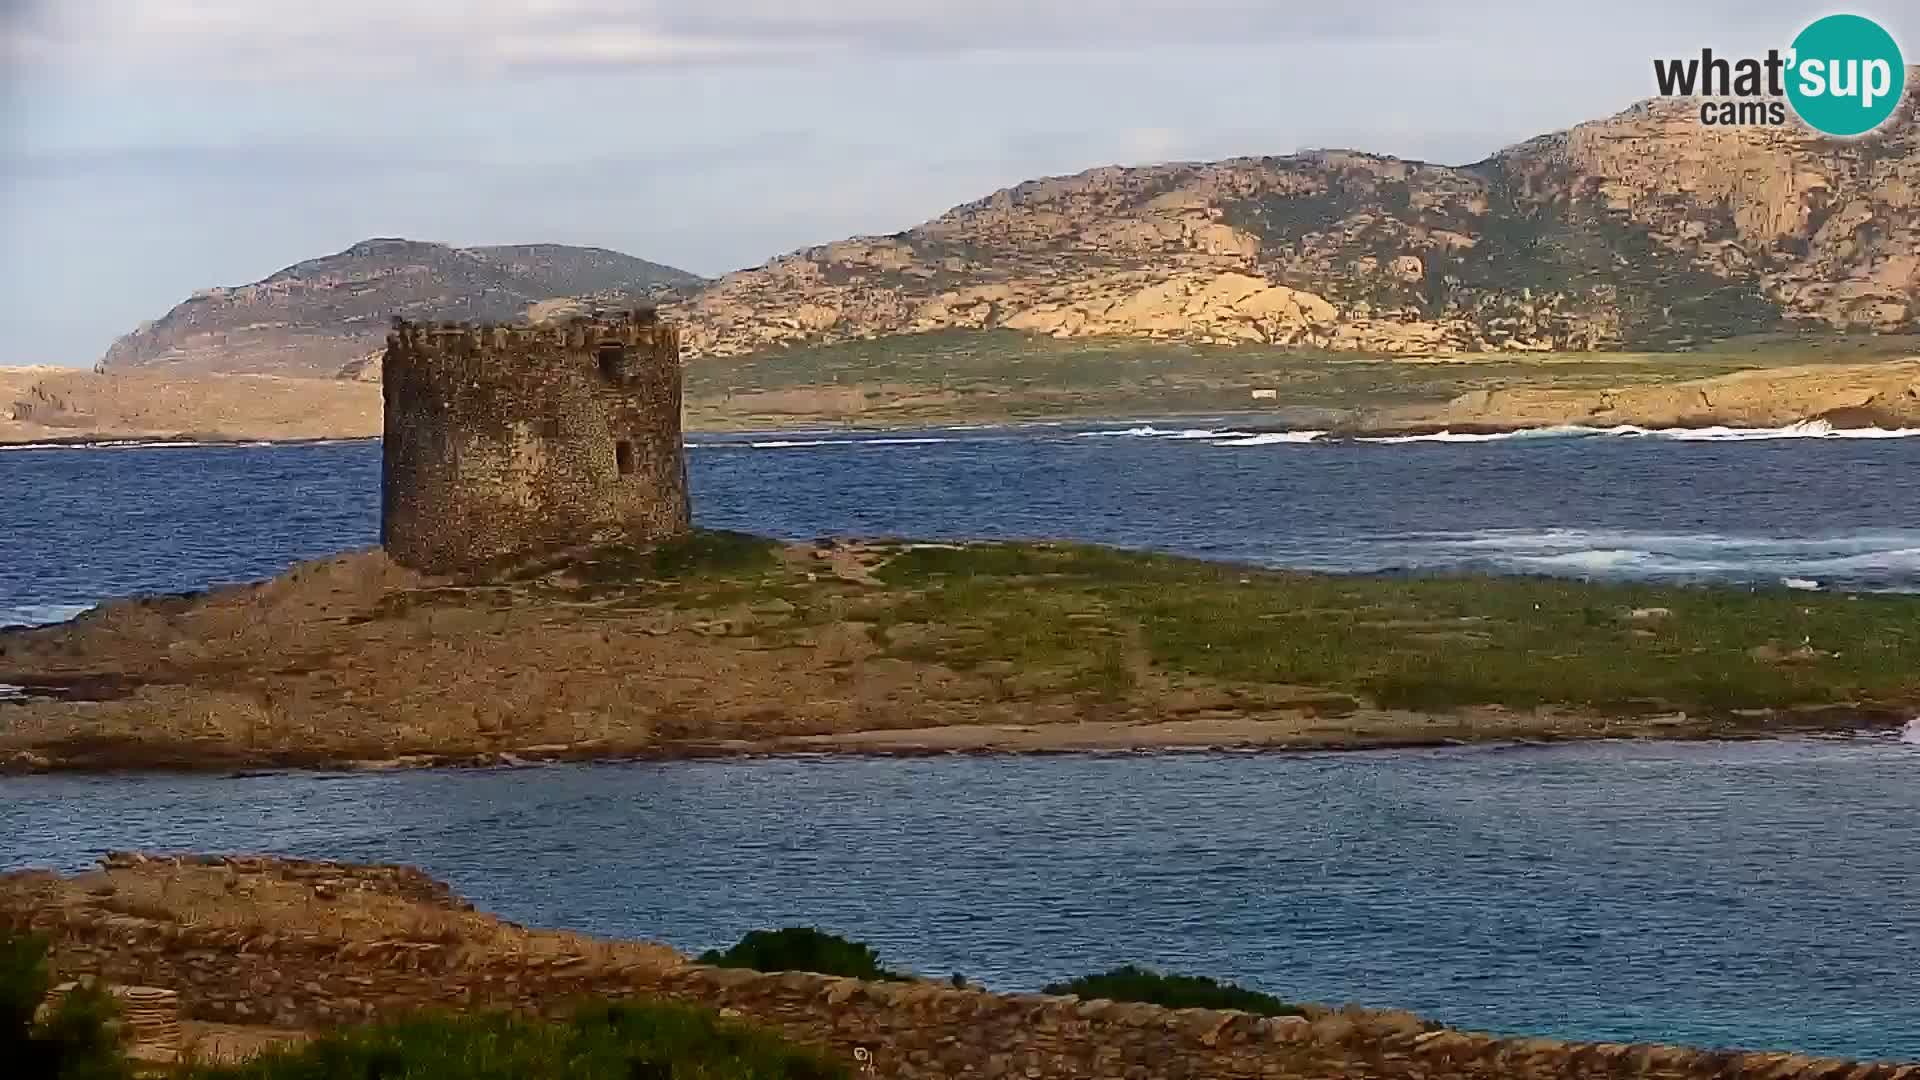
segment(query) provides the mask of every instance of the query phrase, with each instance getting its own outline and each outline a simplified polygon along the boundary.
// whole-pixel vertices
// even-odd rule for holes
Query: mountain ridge
[[[695,274],[604,248],[541,244],[464,247],[392,237],[376,237],[358,242],[343,251],[295,263],[249,285],[202,289],[161,317],[116,340],[99,363],[103,371],[161,367],[183,373],[250,373],[334,376],[377,348],[393,315],[455,319],[506,320],[521,316],[530,305],[581,296],[604,296],[611,301],[658,300],[705,282]]]
[[[187,340],[210,370],[288,371],[309,339],[328,348],[318,359],[297,358],[305,371],[373,374],[363,361],[391,313],[447,318],[536,318],[600,299],[641,297],[667,305],[680,320],[689,357],[726,356],[931,330],[1000,328],[1061,338],[1123,336],[1402,355],[1683,348],[1736,335],[1785,329],[1920,331],[1920,148],[1912,96],[1878,134],[1853,141],[1827,138],[1800,127],[1703,127],[1691,101],[1651,99],[1608,117],[1521,141],[1469,165],[1447,166],[1347,149],[1136,166],[1109,165],[1010,185],[903,231],[815,244],[716,280],[610,281],[587,272],[532,277],[539,286],[421,295],[391,284],[362,312],[366,333],[317,309],[286,321],[272,349],[261,349],[238,291],[272,291],[290,271],[212,298],[228,307],[198,320],[187,302],[109,350],[106,368],[167,362]],[[520,248],[446,249],[509,266]]]

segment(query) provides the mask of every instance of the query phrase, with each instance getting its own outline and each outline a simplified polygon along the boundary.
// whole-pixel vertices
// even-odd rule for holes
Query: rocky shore
[[[735,534],[700,534],[677,548],[574,552],[478,585],[421,577],[373,551],[300,566],[269,582],[193,595],[114,601],[61,626],[0,630],[0,683],[19,688],[0,702],[0,766],[11,770],[366,768],[785,753],[931,754],[1212,749],[1337,749],[1588,738],[1737,738],[1900,729],[1920,703],[1920,601],[1908,598],[1604,586],[1546,580],[1325,578],[1064,545],[777,544]]]
[[[414,869],[252,856],[157,856],[127,853],[108,856],[98,870],[69,876],[40,872],[0,873],[0,928],[46,934],[60,978],[86,977],[177,994],[181,1015],[197,1028],[238,1023],[256,1045],[303,1037],[314,1030],[426,1007],[558,1013],[587,996],[669,999],[697,1004],[764,1025],[886,1077],[1153,1076],[1298,1079],[1350,1075],[1411,1079],[1644,1077],[1656,1080],[1802,1080],[1843,1076],[1860,1080],[1915,1080],[1920,1065],[1866,1064],[1790,1054],[1515,1038],[1452,1030],[1408,1012],[1308,1004],[1283,1017],[1032,994],[1002,994],[926,981],[871,982],[800,972],[770,973],[696,965],[666,946],[526,928],[476,911],[445,886]]]
[[[1920,357],[1880,363],[1804,365],[1738,372],[1712,378],[1653,385],[1630,385],[1599,389],[1573,389],[1524,385],[1467,393],[1440,405],[1416,405],[1366,411],[1339,427],[1340,431],[1370,435],[1436,432],[1502,432],[1560,426],[1671,428],[1775,428],[1820,421],[1839,429],[1920,429]]]
[[[1381,436],[1443,431],[1493,433],[1568,425],[1661,428],[1769,428],[1823,421],[1837,428],[1920,428],[1920,357],[1865,363],[1814,363],[1755,368],[1706,378],[1615,382],[1592,387],[1590,370],[1573,386],[1554,364],[1501,368],[1490,358],[1461,357],[1451,361],[1378,361],[1380,387],[1357,388],[1342,401],[1300,405],[1277,398],[1263,405],[1287,426],[1328,427],[1340,435]],[[57,368],[0,369],[0,445],[83,444],[105,440],[276,442],[379,437],[382,403],[379,382],[243,375],[101,374]],[[1135,416],[1193,406],[1248,408],[1244,387],[1220,387],[1197,373],[1188,385],[1166,389],[1111,387],[1099,393],[1040,384],[986,388],[964,394],[920,381],[886,381],[717,393],[701,381],[688,394],[686,424],[689,431],[731,431],[812,425],[876,428],[970,422],[1014,422],[1035,416],[1105,418],[1122,409]],[[1378,404],[1397,381],[1408,383],[1440,362],[1457,370],[1459,383],[1486,387],[1416,404]],[[1289,422],[1290,411],[1311,418]]]

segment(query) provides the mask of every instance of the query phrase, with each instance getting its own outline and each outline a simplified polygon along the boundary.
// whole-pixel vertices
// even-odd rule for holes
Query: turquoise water
[[[422,864],[482,907],[526,923],[663,939],[689,950],[728,943],[753,927],[814,923],[876,944],[886,960],[933,976],[957,972],[1009,990],[1131,961],[1242,979],[1290,998],[1407,1007],[1468,1028],[1613,1040],[1679,1042],[1920,1060],[1920,747],[1887,740],[1675,745],[1614,744],[1346,754],[771,760],[352,775],[47,777],[0,779],[0,865],[81,867],[106,848],[254,851]]]

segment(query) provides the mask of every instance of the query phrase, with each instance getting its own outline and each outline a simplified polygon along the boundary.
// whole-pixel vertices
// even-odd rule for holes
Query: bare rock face
[[[608,250],[557,245],[528,245],[463,249],[402,239],[373,239],[340,253],[296,264],[245,287],[204,289],[159,319],[116,341],[100,364],[104,371],[159,367],[170,374],[252,373],[369,379],[369,357],[377,359],[392,315],[461,321],[504,321],[519,318],[532,305],[559,297],[599,296],[620,307],[640,298],[669,297],[703,282],[696,275]]]
[[[1703,127],[1688,102],[1653,102],[1453,168],[1343,151],[1132,168],[1108,167],[1015,185],[895,236],[858,238],[799,251],[720,280],[686,304],[689,353],[736,355],[775,346],[957,327],[1004,327],[1064,337],[1113,334],[1407,353],[1671,346],[1787,325],[1890,331],[1920,328],[1920,160],[1911,105],[1873,137],[1831,140],[1801,127]]]

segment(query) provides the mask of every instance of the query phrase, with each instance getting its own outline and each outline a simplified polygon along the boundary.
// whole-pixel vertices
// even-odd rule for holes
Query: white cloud
[[[808,59],[838,55],[922,53],[1089,53],[1103,50],[1272,43],[1277,64],[1299,59],[1325,44],[1417,42],[1497,53],[1502,45],[1580,55],[1602,40],[1646,34],[1649,28],[1685,26],[1690,34],[1726,27],[1790,27],[1809,7],[1799,0],[1714,0],[1677,7],[1662,0],[1623,0],[1613,5],[1542,4],[1531,0],[1483,0],[1470,8],[1415,0],[1351,0],[1336,4],[1245,0],[323,0],[0,0],[7,52],[15,62],[62,63],[94,74],[279,80],[350,73],[367,78],[599,66],[694,65]],[[1436,47],[1435,68],[1445,69],[1450,56]]]

